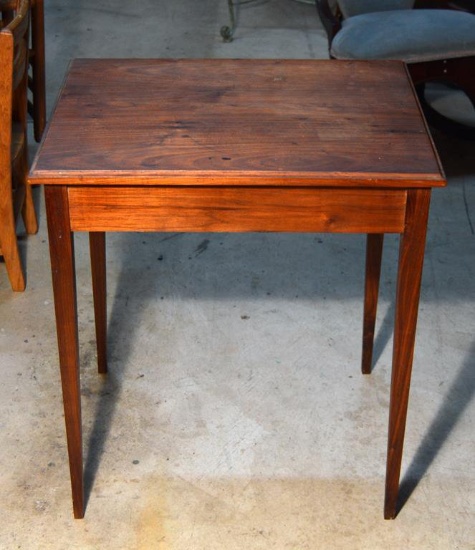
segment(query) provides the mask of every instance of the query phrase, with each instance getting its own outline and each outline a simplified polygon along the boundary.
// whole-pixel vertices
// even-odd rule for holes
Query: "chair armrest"
[[[334,37],[341,28],[341,22],[337,9],[335,13],[329,4],[329,0],[316,0],[316,5],[317,11],[328,38],[329,48]]]

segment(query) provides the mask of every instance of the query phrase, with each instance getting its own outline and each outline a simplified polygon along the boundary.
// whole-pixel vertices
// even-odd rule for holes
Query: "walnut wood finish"
[[[83,494],[74,259],[71,236],[74,231],[90,231],[90,241],[98,349],[99,371],[106,372],[106,302],[105,231],[250,231],[347,232],[368,234],[363,349],[363,372],[370,372],[383,237],[388,232],[401,234],[391,400],[385,518],[395,517],[424,249],[424,242],[431,187],[445,185],[445,180],[402,62],[363,62],[231,60],[75,60],[30,174],[30,182],[45,184],[56,310],[75,517],[83,517]]]
[[[35,183],[86,185],[208,185],[316,186],[359,187],[429,187],[440,184],[440,170],[401,62],[353,62],[226,60],[208,59],[198,63],[193,60],[74,60],[62,98],[55,110],[55,122],[49,129],[42,152],[34,167]]]
[[[362,366],[362,374],[371,374],[374,339],[376,317],[378,300],[384,235],[382,234],[368,234],[367,239],[366,262],[365,289],[363,327],[363,343]]]
[[[111,231],[230,232],[272,231],[281,232],[344,232],[348,233],[381,232],[402,232],[404,227],[404,213],[407,192],[403,190],[340,189],[337,194],[334,189],[323,188],[227,187],[180,187],[78,187],[69,189],[71,228],[75,231]],[[358,215],[363,210],[366,216]]]
[[[408,201],[406,209],[406,223],[405,230],[401,237],[397,283],[392,376],[391,387],[386,485],[384,514],[386,519],[395,518],[397,511],[397,497],[406,419],[415,340],[415,331],[417,319],[428,215],[429,211],[430,191],[418,189],[408,191]]]
[[[46,186],[45,193],[52,274],[52,279],[55,302],[56,322],[64,408],[72,489],[74,518],[82,518],[84,514],[84,499],[82,453],[82,438],[79,363],[79,355],[75,269],[73,234],[70,229],[67,191],[66,187],[56,187]]]
[[[102,374],[107,373],[107,309],[106,296],[107,292],[106,277],[106,257],[105,236],[104,232],[91,232],[89,234],[93,292],[97,350],[98,372]]]

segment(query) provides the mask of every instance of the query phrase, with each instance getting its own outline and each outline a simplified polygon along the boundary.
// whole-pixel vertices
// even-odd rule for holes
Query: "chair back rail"
[[[28,99],[28,112],[33,120],[34,135],[36,142],[40,141],[46,125],[46,95],[45,72],[45,48],[44,25],[44,0],[30,0],[30,31],[28,57],[29,65],[29,71],[28,86],[29,90]],[[0,28],[8,25],[14,19],[20,0],[0,0]]]

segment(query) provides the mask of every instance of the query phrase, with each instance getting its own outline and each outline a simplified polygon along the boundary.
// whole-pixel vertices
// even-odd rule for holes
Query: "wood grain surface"
[[[122,185],[233,185],[364,186],[417,187],[443,185],[444,178],[403,64],[397,61],[357,62],[321,60],[89,60],[73,61],[39,157],[31,172],[31,183],[85,185],[107,184]]]
[[[404,227],[406,200],[407,191],[401,190],[342,189],[337,191],[333,188],[300,188],[224,187],[80,187],[69,188],[69,204],[72,231],[161,231],[184,232],[242,232],[263,231],[286,232],[332,232],[359,233],[402,232]]]

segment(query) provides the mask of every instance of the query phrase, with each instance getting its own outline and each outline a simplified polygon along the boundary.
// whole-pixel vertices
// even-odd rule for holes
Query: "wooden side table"
[[[361,62],[274,60],[74,60],[30,175],[30,184],[46,184],[45,189],[61,373],[75,518],[84,516],[84,500],[78,343],[73,232],[87,230],[90,234],[99,370],[106,372],[106,312],[105,231],[239,232],[256,231],[295,232],[343,232],[368,234],[363,341],[363,372],[370,373],[383,236],[384,232],[401,234],[397,289],[384,517],[396,516],[399,480],[431,187],[445,186],[445,180],[404,65],[397,61]]]

